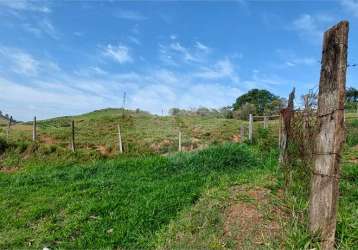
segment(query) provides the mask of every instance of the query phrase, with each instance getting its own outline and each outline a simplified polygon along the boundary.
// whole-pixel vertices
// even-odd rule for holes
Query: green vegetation
[[[350,110],[354,112],[354,111],[358,111],[358,89],[351,87],[346,90],[346,98],[345,109]]]
[[[241,109],[241,112],[249,113],[245,110],[249,108],[244,105],[250,104],[255,106],[255,111],[250,106],[250,113],[261,115],[265,114],[276,113],[283,107],[284,103],[282,99],[277,96],[266,90],[252,89],[245,94],[238,97],[236,101],[233,105],[233,109],[237,111]]]
[[[300,171],[292,172],[292,184],[285,192],[283,174],[277,163],[277,122],[271,121],[268,129],[262,129],[262,122],[255,122],[254,142],[245,144],[223,143],[229,141],[237,141],[240,125],[248,123],[239,120],[199,116],[183,116],[165,117],[153,116],[141,111],[124,111],[120,109],[106,109],[74,117],[63,117],[39,122],[39,143],[31,143],[31,124],[18,124],[13,127],[9,143],[0,138],[0,248],[51,248],[80,249],[85,248],[168,249],[305,249],[318,248],[318,240],[310,236],[307,229],[308,183]],[[348,134],[343,156],[337,231],[337,248],[342,249],[353,249],[358,243],[358,226],[356,222],[358,207],[358,172],[356,167],[358,162],[358,123],[348,113],[346,123]],[[72,119],[76,120],[78,151],[74,154],[68,149],[69,125]],[[125,146],[125,155],[118,155],[116,151],[116,124],[121,123]],[[184,134],[184,150],[193,152],[176,153],[178,127]],[[297,170],[303,169],[298,160],[293,167]],[[97,146],[105,147],[107,151],[101,152]]]
[[[0,174],[0,195],[1,199],[0,208],[0,248],[18,248],[29,247],[40,248],[46,246],[52,248],[101,248],[105,247],[142,248],[151,248],[155,246],[156,232],[163,230],[170,220],[174,220],[180,211],[188,208],[200,197],[202,192],[211,188],[219,186],[223,183],[235,183],[246,169],[254,168],[259,169],[264,168],[267,163],[272,166],[275,161],[269,162],[269,158],[263,159],[246,145],[227,144],[188,154],[177,154],[167,158],[159,156],[117,159],[104,162],[100,161],[90,165],[54,166],[44,165],[31,167],[13,174]]]
[[[124,147],[124,151],[128,153],[141,153],[145,152],[160,153],[176,152],[178,143],[178,133],[180,129],[183,137],[183,145],[184,149],[201,148],[213,143],[222,142],[230,140],[232,136],[239,133],[240,125],[242,122],[232,119],[220,119],[212,117],[188,116],[183,117],[165,116],[161,117],[152,115],[142,112],[138,112],[126,110],[123,117],[123,110],[119,109],[105,109],[78,116],[57,118],[38,122],[38,130],[39,140],[41,144],[56,145],[65,148],[69,145],[71,131],[70,126],[71,119],[74,119],[76,128],[76,140],[77,148],[95,151],[103,150],[108,155],[116,153],[117,147],[117,124],[120,124]],[[26,141],[31,141],[32,129],[31,123],[19,124],[13,127],[10,136],[11,142]]]

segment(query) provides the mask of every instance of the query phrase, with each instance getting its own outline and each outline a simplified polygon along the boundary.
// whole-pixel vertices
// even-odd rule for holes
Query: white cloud
[[[127,92],[127,107],[133,109],[138,108],[159,114],[163,111],[175,107],[186,108],[204,106],[211,108],[217,108],[233,103],[236,97],[242,93],[239,80],[236,73],[234,63],[227,58],[218,61],[211,66],[203,67],[213,62],[202,63],[192,66],[185,71],[177,70],[154,66],[144,70],[138,70],[134,72],[122,73],[114,73],[96,65],[92,66],[82,67],[73,71],[63,71],[56,64],[44,59],[40,59],[21,50],[12,49],[12,51],[5,53],[12,55],[16,52],[26,58],[23,62],[22,68],[18,67],[17,72],[11,69],[14,65],[11,59],[0,56],[0,70],[5,65],[12,66],[5,69],[6,74],[1,74],[0,81],[0,102],[4,104],[2,108],[13,115],[15,119],[30,120],[35,114],[41,119],[63,115],[77,114],[107,107],[121,107],[123,91]],[[115,57],[118,46],[110,45],[104,48],[114,60],[119,60]],[[27,76],[18,78],[20,71]],[[198,73],[202,73],[202,77],[197,77]],[[202,98],[204,92],[207,98]]]
[[[127,10],[119,10],[115,14],[114,13],[115,17],[128,20],[135,21],[142,21],[147,19],[147,17],[143,15],[139,12]]]
[[[141,43],[139,39],[133,36],[128,36],[128,40],[137,45],[141,45]]]
[[[181,53],[186,61],[195,61],[195,59],[193,55],[189,52],[187,48],[183,47],[179,42],[175,42],[175,43],[170,44],[170,49],[177,52]]]
[[[44,2],[37,2],[26,0],[1,0],[0,3],[0,8],[14,11],[29,11],[45,13],[49,13],[52,11],[51,10],[48,6],[44,5]]]
[[[341,4],[344,9],[348,12],[352,13],[354,16],[358,17],[358,1],[356,0],[341,0]]]
[[[24,30],[35,35],[36,37],[40,38],[46,35],[56,40],[59,39],[60,35],[50,20],[46,18],[44,18],[37,22],[33,23],[26,23],[21,26],[25,29]]]
[[[315,60],[315,59],[311,57],[306,57],[308,58],[295,58],[290,61],[288,61],[285,63],[289,66],[291,66],[302,65],[311,66],[315,64],[317,64],[317,60]]]
[[[322,32],[319,28],[317,22],[317,21],[315,18],[308,14],[302,14],[298,19],[294,20],[293,24],[294,28],[304,36],[308,36],[311,38],[317,39],[321,37],[322,36]]]
[[[220,60],[212,67],[205,67],[195,74],[195,76],[201,78],[214,80],[212,79],[229,78],[234,82],[238,82],[239,78],[235,71],[233,63],[228,59],[230,58],[226,58],[222,60]]]
[[[210,50],[211,49],[207,46],[199,42],[196,42],[195,45],[195,47],[205,52],[209,52]]]
[[[315,44],[321,44],[323,35],[323,32],[335,23],[335,18],[327,14],[321,14],[313,15],[307,14],[303,14],[292,22],[292,29],[297,31],[299,35],[303,40],[308,41]]]
[[[104,48],[103,55],[104,55],[111,58],[121,64],[133,62],[133,58],[131,56],[129,52],[129,48],[123,45],[114,46],[114,45],[109,44]]]
[[[167,64],[172,65],[179,65],[180,62],[188,64],[197,63],[203,63],[207,61],[207,58],[211,50],[210,48],[201,43],[197,42],[191,47],[186,47],[179,42],[176,38],[174,39],[171,38],[172,42],[167,45],[159,44],[160,51],[160,56],[161,60]]]
[[[50,20],[46,19],[43,19],[39,24],[39,28],[46,34],[54,39],[58,39],[59,37],[59,35],[55,28]]]
[[[2,65],[6,65],[5,67],[14,72],[20,74],[28,76],[34,76],[38,74],[40,63],[29,54],[17,49],[10,48],[4,47],[0,47],[0,54],[3,59],[2,61],[0,58],[0,62],[2,62]]]

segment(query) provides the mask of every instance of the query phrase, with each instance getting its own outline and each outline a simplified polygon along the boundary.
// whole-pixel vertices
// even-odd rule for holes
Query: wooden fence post
[[[279,162],[282,168],[283,167],[287,167],[287,151],[289,136],[289,132],[291,121],[293,115],[294,107],[295,89],[294,87],[289,96],[287,108],[281,110],[280,115],[280,131],[279,140],[280,138],[279,145],[280,151]],[[288,183],[288,179],[287,182],[285,183]]]
[[[281,141],[282,131],[282,127],[283,119],[282,114],[280,111],[279,122],[279,129],[278,133],[279,131],[278,140],[278,146],[280,150],[281,153]],[[281,161],[281,156],[280,159]]]
[[[266,115],[264,116],[263,125],[264,129],[267,129],[268,125],[268,118]]]
[[[10,131],[12,123],[12,116],[10,116],[10,118],[8,122],[7,135],[7,143],[9,141]]]
[[[33,142],[35,142],[37,137],[37,123],[36,116],[34,116],[33,125],[32,138]]]
[[[123,152],[122,140],[120,128],[120,127],[119,123],[117,126],[118,132],[118,146],[120,154],[124,153]]]
[[[244,127],[241,123],[240,128],[240,142],[243,142],[244,140]]]
[[[251,114],[249,114],[249,134],[248,138],[251,143],[252,141],[253,125],[253,115]]]
[[[348,35],[349,23],[344,20],[324,33],[323,47],[320,82],[319,88],[317,117],[319,130],[315,141],[314,164],[313,176],[311,183],[309,214],[310,229],[313,234],[317,233],[321,233],[321,242],[322,249],[334,249],[336,225],[336,217],[340,168],[340,154],[345,137],[344,118],[344,106],[346,77],[347,59]]]
[[[178,151],[181,152],[182,150],[182,136],[181,131],[179,131],[178,138]]]
[[[71,148],[72,152],[75,152],[75,127],[74,120],[72,120],[71,125]]]

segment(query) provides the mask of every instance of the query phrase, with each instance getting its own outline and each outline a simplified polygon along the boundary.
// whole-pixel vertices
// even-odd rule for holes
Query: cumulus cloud
[[[131,55],[130,54],[128,46],[120,45],[117,46],[109,44],[104,48],[103,55],[111,58],[115,61],[121,64],[134,62],[133,61],[133,59]]]

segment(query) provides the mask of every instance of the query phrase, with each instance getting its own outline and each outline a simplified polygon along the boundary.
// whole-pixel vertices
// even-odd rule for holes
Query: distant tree
[[[354,110],[358,108],[358,90],[356,88],[352,87],[351,87],[346,90],[346,99],[345,108],[347,109]]]
[[[252,89],[245,94],[237,98],[235,103],[233,104],[233,108],[234,110],[238,110],[244,105],[247,103],[253,104],[255,106],[257,114],[262,115],[263,115],[265,111],[265,107],[267,109],[270,105],[272,106],[273,105],[277,106],[279,101],[281,100],[279,97],[266,90],[262,89],[263,90],[257,89]],[[277,101],[278,102],[273,103],[273,101]]]
[[[358,102],[358,89],[354,88],[355,87],[351,87],[346,90],[346,101],[349,102]]]
[[[241,106],[239,110],[237,111],[236,116],[238,116],[239,119],[243,120],[247,120],[249,118],[249,114],[253,114],[253,115],[257,114],[256,106],[253,104],[249,103],[245,103],[245,104]]]
[[[311,109],[316,109],[318,105],[318,98],[317,93],[314,93],[311,89],[308,94],[304,95],[301,96],[303,97],[301,97],[304,104],[305,96],[307,96],[308,106]]]
[[[220,115],[224,118],[231,119],[234,117],[233,114],[233,110],[232,106],[225,106],[227,107],[223,107],[219,109],[219,111]]]
[[[209,116],[211,114],[211,110],[205,107],[201,107],[196,110],[196,114],[200,116]]]
[[[173,116],[179,115],[180,111],[180,109],[178,108],[173,108],[169,109],[169,114]]]

